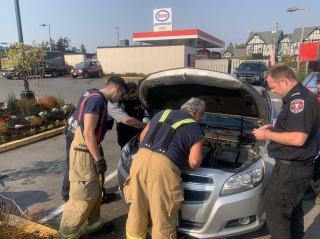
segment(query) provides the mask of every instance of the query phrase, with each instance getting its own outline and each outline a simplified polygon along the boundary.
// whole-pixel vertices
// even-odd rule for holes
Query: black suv
[[[240,64],[240,65],[232,75],[240,80],[244,80],[251,84],[255,84],[262,86],[266,85],[266,81],[265,77],[264,77],[268,69],[265,63],[263,62],[244,62]]]

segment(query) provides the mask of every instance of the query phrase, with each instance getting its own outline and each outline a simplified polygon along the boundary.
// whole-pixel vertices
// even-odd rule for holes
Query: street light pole
[[[288,7],[287,12],[293,12],[299,10],[304,10],[304,15],[303,24],[302,31],[300,39],[299,48],[299,52],[300,54],[300,47],[303,41],[304,30],[305,24],[306,14],[307,8],[300,8],[292,7],[294,8],[289,8]],[[298,62],[297,67],[299,69],[300,62],[299,58],[299,54],[298,56],[298,60],[297,58]]]
[[[118,43],[117,41],[117,46],[119,46],[119,27],[115,27],[117,30],[117,37]]]
[[[23,43],[23,37],[22,30],[21,19],[20,14],[19,1],[17,0],[14,1],[15,5],[16,19],[17,23],[18,33],[19,43]]]
[[[51,45],[51,41],[50,28],[50,24],[49,23],[45,24],[41,23],[43,24],[39,24],[39,26],[45,27],[43,26],[48,26],[49,38],[49,43],[50,51],[52,51]]]

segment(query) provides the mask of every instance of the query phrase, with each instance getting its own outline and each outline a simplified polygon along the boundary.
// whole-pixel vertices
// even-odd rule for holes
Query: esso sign
[[[169,19],[170,15],[171,14],[167,11],[165,10],[161,10],[157,12],[155,16],[156,20],[160,22],[163,22]]]

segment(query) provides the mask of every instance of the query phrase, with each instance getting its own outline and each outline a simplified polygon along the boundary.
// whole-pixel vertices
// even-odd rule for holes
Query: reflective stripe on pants
[[[134,237],[130,236],[128,232],[126,232],[127,239],[145,239],[147,234],[147,230],[144,235],[141,237]]]

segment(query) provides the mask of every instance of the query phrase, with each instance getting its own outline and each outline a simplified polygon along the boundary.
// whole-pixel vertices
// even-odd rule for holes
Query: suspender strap
[[[97,140],[97,142],[100,142],[102,127],[103,121],[105,117],[106,113],[106,109],[107,107],[105,103],[104,104],[104,109],[102,115],[102,116],[99,123],[100,123],[98,131],[96,136]],[[92,93],[94,94],[91,94],[83,100],[82,104],[81,105],[80,112],[78,117],[78,121],[80,122],[83,108],[86,101],[86,100],[92,96],[98,96],[102,97],[101,95],[97,93]]]
[[[164,154],[167,150],[169,144],[178,127],[179,127],[183,124],[196,123],[196,121],[190,118],[189,118],[177,122],[172,125],[168,133],[159,150],[160,153]]]
[[[145,146],[147,147],[145,148],[150,148],[153,144],[153,142],[156,136],[162,125],[165,121],[167,118],[169,114],[172,110],[166,110],[162,115],[158,123],[155,128],[155,129],[152,133]]]

